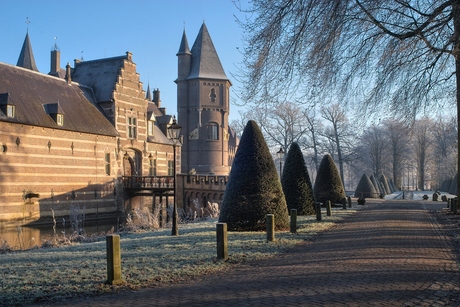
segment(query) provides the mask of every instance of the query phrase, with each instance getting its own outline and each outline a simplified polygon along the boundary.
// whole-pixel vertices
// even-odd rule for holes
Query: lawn
[[[265,232],[228,232],[229,261],[225,262],[216,260],[216,219],[211,219],[179,225],[179,236],[171,236],[171,228],[142,233],[120,233],[121,241],[122,274],[125,281],[123,285],[115,286],[105,285],[107,276],[106,265],[106,247],[105,236],[96,242],[43,248],[37,248],[25,251],[16,251],[0,254],[0,303],[5,306],[14,306],[66,299],[71,297],[95,295],[130,288],[138,288],[172,282],[221,270],[231,269],[233,265],[264,258],[269,258],[287,250],[302,241],[310,239],[319,232],[330,228],[339,221],[356,212],[356,208],[345,210],[334,208],[330,217],[323,214],[322,221],[318,222],[315,216],[298,216],[298,232],[294,234],[287,231],[275,233],[275,242],[267,242]]]

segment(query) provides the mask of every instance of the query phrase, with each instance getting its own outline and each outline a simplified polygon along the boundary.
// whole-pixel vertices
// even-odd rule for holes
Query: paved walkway
[[[365,209],[334,228],[319,235],[314,242],[308,242],[277,258],[257,262],[239,267],[228,272],[224,272],[183,283],[101,296],[85,300],[78,300],[66,303],[72,306],[271,306],[460,306],[460,274],[458,266],[451,251],[448,239],[443,234],[429,212],[444,205],[427,202],[417,203],[405,201],[386,201],[381,203],[367,205]]]

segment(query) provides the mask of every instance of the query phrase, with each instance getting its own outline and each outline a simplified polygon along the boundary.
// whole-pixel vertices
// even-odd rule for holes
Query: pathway
[[[395,200],[366,205],[365,209],[341,223],[336,227],[319,235],[313,242],[308,242],[279,257],[237,267],[233,270],[182,283],[77,300],[66,303],[73,306],[274,306],[460,306],[460,272],[449,245],[448,238],[444,236],[428,210],[444,207],[445,203],[399,201]]]

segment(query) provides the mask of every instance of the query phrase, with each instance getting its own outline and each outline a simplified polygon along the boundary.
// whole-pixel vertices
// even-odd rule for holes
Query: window
[[[136,139],[137,135],[137,123],[136,118],[129,117],[128,119],[127,128],[127,138],[132,139]]]
[[[15,106],[13,105],[7,105],[6,109],[7,111],[6,113],[7,117],[12,118],[16,117],[15,116]]]
[[[155,159],[150,159],[149,162],[149,176],[157,176],[157,160]]]
[[[154,134],[154,121],[150,120],[147,123],[147,130],[148,136],[153,136]]]
[[[218,128],[218,124],[216,123],[210,123],[212,124],[208,124],[206,128],[207,138],[207,140],[217,140],[219,139]]]
[[[169,162],[168,160],[168,176],[174,176],[174,161],[170,160]]]
[[[110,176],[111,172],[111,170],[110,155],[111,154],[107,153],[105,155],[105,171],[106,175]]]
[[[56,114],[56,122],[59,126],[63,126],[64,119],[64,115],[62,114]]]

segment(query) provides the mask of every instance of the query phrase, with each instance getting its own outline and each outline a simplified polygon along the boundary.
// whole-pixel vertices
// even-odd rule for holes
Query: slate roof
[[[192,56],[190,73],[187,79],[204,78],[224,80],[228,80],[208,31],[204,22],[201,27],[198,35],[191,49]]]
[[[38,69],[36,65],[30,40],[29,36],[27,31],[26,35],[20,54],[19,58],[18,59],[17,66],[21,67],[38,72]]]
[[[4,121],[81,132],[112,136],[119,136],[115,128],[97,107],[93,91],[89,88],[72,81],[70,85],[64,80],[19,67],[0,62],[0,94],[7,94],[2,96],[4,100],[9,100],[5,103],[11,104],[15,106],[15,118],[9,118],[0,110],[0,121]],[[50,111],[46,105],[53,105],[56,110],[65,114],[63,126],[59,126],[46,111]]]
[[[112,96],[119,74],[120,69],[124,66],[124,60],[127,59],[127,55],[115,57],[95,60],[88,61],[76,62],[72,75],[72,80],[90,87],[93,89],[97,102],[104,102],[111,101],[113,97]]]
[[[175,55],[180,55],[187,54],[191,55],[186,34],[185,29],[184,29],[180,45],[178,53]]]

